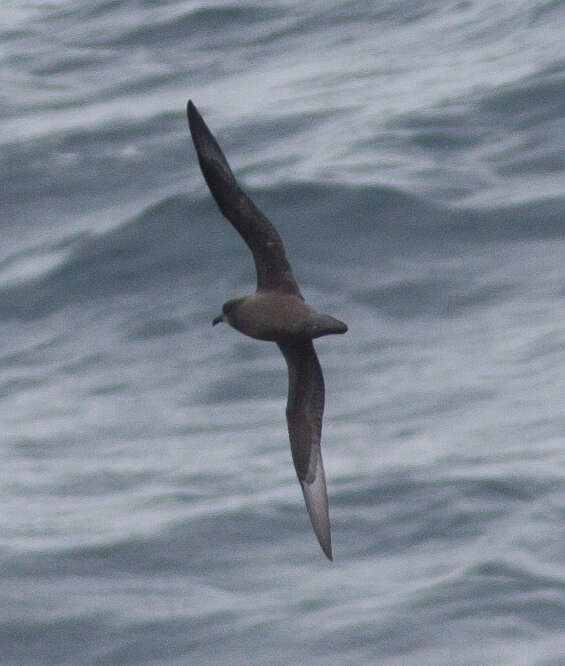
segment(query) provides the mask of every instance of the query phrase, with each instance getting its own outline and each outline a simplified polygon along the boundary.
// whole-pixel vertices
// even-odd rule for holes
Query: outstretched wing
[[[238,184],[222,151],[194,104],[189,99],[187,107],[187,115],[193,142],[197,152],[200,166],[207,184],[223,215],[229,220],[246,242],[252,252],[257,272],[257,290],[276,290],[301,296],[286,255],[282,241],[276,229],[255,205]]]
[[[324,552],[329,559],[333,560],[331,540],[328,499],[321,450],[321,434],[324,403],[324,383],[322,371],[312,342],[308,340],[295,343],[278,343],[287,363],[289,374],[289,387],[286,413],[293,460],[314,531]]]

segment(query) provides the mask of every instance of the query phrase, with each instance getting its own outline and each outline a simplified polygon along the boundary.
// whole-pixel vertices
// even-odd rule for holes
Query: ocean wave
[[[485,243],[564,237],[562,218],[564,198],[495,209],[459,209],[435,204],[392,188],[293,184],[252,193],[260,206],[275,222],[295,263],[324,264],[329,252],[338,257],[343,271],[354,265],[370,268],[378,261],[390,262],[391,257],[427,253],[444,255],[455,252],[457,247],[474,247]],[[0,287],[0,311],[4,315],[40,315],[78,299],[98,298],[117,293],[140,291],[164,282],[172,284],[181,276],[188,278],[213,274],[217,265],[225,265],[227,258],[236,256],[241,268],[248,264],[247,276],[252,275],[252,262],[241,240],[216,209],[208,194],[204,193],[194,202],[184,195],[169,197],[149,207],[137,217],[103,234],[83,234],[25,258],[25,270],[17,271],[17,256],[8,257],[0,268],[7,275]],[[444,293],[435,280],[429,284],[424,279],[411,287],[409,283],[399,285],[381,284],[361,297],[375,303],[387,300],[398,303],[394,296],[399,288],[410,301],[421,301],[422,292]],[[481,287],[472,299],[491,300],[500,293],[497,287]],[[448,286],[457,304],[470,296],[457,291],[452,281]],[[229,271],[239,274],[230,258]]]

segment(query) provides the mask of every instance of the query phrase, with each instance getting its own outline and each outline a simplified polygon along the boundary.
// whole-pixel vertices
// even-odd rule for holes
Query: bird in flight
[[[292,272],[282,241],[276,229],[239,186],[221,149],[193,102],[189,100],[187,107],[188,124],[204,178],[221,212],[237,230],[252,252],[257,274],[257,288],[254,294],[229,300],[222,306],[222,313],[213,320],[213,325],[224,321],[242,333],[256,339],[276,342],[287,363],[289,382],[286,413],[292,456],[314,532],[325,555],[333,561],[327,491],[321,452],[321,434],[324,403],[324,379],[312,340],[330,334],[343,334],[348,330],[346,324],[328,315],[319,313],[305,303]]]

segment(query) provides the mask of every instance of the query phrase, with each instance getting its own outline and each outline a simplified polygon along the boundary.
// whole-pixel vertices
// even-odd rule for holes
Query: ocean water
[[[259,2],[175,0],[5,0],[0,7],[0,225],[0,665],[7,666],[281,664],[418,666],[565,665],[565,72],[563,0],[332,0]],[[224,300],[254,289],[253,261],[245,245],[216,209],[200,173],[184,116],[188,97],[198,105],[244,186],[280,231],[302,291],[312,305],[349,323],[350,332],[316,342],[327,385],[323,445],[336,561],[328,563],[315,542],[291,462],[285,421],[286,367],[275,346],[244,338],[227,327],[210,327]]]

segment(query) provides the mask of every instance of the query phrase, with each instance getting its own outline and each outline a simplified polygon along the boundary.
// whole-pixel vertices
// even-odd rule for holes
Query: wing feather
[[[207,126],[194,104],[189,100],[187,107],[188,122],[201,169],[208,186],[222,213],[231,223],[243,238],[253,255],[257,273],[257,290],[280,291],[302,297],[296,282],[281,239],[276,229],[242,189],[237,182],[225,157],[215,138]]]
[[[321,450],[321,435],[324,404],[324,383],[322,371],[312,342],[308,340],[294,343],[278,343],[287,363],[289,374],[289,388],[286,414],[292,454],[294,464],[314,531],[322,549],[329,559],[333,560],[331,540],[328,499]]]

